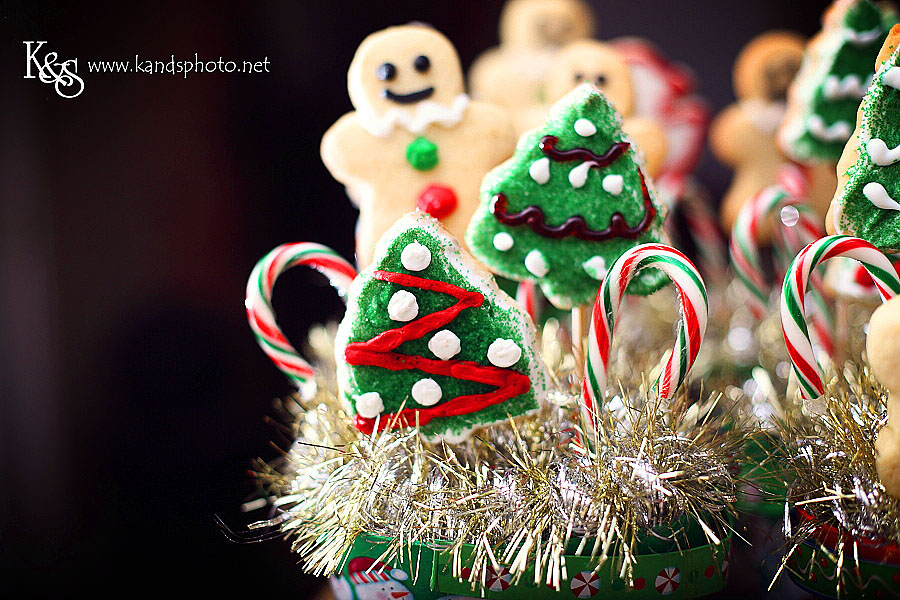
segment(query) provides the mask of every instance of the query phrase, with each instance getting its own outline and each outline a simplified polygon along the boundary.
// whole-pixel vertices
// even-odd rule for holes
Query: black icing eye
[[[575,73],[574,75],[574,79],[575,83],[579,83],[583,81],[584,77],[583,73]]]
[[[395,66],[391,63],[382,63],[378,68],[376,72],[378,79],[382,81],[390,81],[394,79],[397,74],[397,70]]]
[[[428,57],[424,55],[420,55],[414,59],[414,67],[418,72],[423,73],[427,71],[430,67],[430,61]]]
[[[607,81],[605,75],[601,74],[596,76],[596,83],[598,87],[602,87],[606,85]]]

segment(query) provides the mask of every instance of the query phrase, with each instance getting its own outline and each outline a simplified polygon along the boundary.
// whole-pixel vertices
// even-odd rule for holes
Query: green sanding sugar
[[[809,45],[795,83],[796,93],[791,94],[791,103],[800,103],[799,110],[789,110],[789,119],[784,126],[784,139],[788,153],[796,160],[837,162],[849,137],[836,134],[841,129],[848,134],[852,131],[861,97],[854,92],[835,93],[836,88],[849,84],[856,88],[864,85],[873,74],[875,58],[889,30],[887,14],[869,0],[858,0],[850,5],[839,22],[823,30],[819,42]],[[877,37],[865,37],[868,32],[878,32]],[[862,42],[854,36],[862,36]]]
[[[490,365],[488,349],[497,339],[512,340],[521,348],[521,358],[508,368],[531,378],[531,389],[513,398],[472,413],[434,419],[420,428],[426,436],[459,439],[478,426],[496,422],[537,409],[547,385],[545,372],[535,346],[534,329],[528,318],[507,295],[498,289],[489,274],[470,270],[473,259],[464,257],[458,244],[429,217],[422,212],[402,219],[378,244],[374,266],[362,274],[354,289],[339,335],[338,361],[343,361],[342,353],[346,343],[363,342],[406,324],[389,318],[388,307],[391,297],[400,290],[407,290],[415,296],[418,306],[418,319],[453,306],[458,300],[442,292],[409,287],[373,278],[373,270],[413,275],[425,279],[449,283],[469,291],[477,291],[485,297],[481,307],[466,308],[453,320],[420,338],[403,342],[395,351],[402,355],[438,359],[427,344],[438,331],[449,330],[460,339],[460,350],[451,360],[466,361],[479,365]],[[358,394],[377,391],[384,403],[384,414],[394,413],[403,408],[422,408],[411,395],[412,386],[424,378],[433,379],[440,387],[442,394],[439,406],[458,397],[493,392],[497,386],[428,373],[415,369],[393,370],[367,365],[357,366],[345,365],[347,375],[341,386],[345,400],[355,407]],[[401,256],[402,250],[412,243],[422,244],[430,251],[431,259],[427,267],[419,271],[411,271],[403,266]]]
[[[848,180],[838,200],[840,213],[838,221],[839,230],[864,239],[886,252],[900,252],[900,194],[900,161],[885,165],[876,163],[868,152],[867,143],[873,139],[881,139],[888,150],[900,147],[900,88],[900,72],[895,70],[900,62],[900,49],[896,49],[881,67],[864,101],[863,114],[858,143],[859,157],[855,165],[847,171]],[[875,196],[879,185],[889,198],[885,201],[889,206],[892,201],[897,209],[876,206],[868,196]]]

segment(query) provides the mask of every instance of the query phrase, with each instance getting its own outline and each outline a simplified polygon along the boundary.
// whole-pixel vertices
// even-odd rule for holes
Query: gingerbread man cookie
[[[512,154],[515,146],[515,132],[502,108],[471,100],[466,96],[460,63],[454,47],[441,33],[425,25],[408,25],[388,28],[368,36],[357,49],[348,73],[348,91],[355,110],[341,117],[324,135],[321,146],[322,160],[333,176],[347,187],[349,194],[361,211],[357,228],[357,260],[362,268],[370,263],[375,243],[400,217],[417,207],[440,219],[451,232],[461,237],[477,205],[480,181],[486,172]]]
[[[647,173],[655,178],[660,172],[665,159],[667,148],[665,134],[662,128],[655,120],[635,114],[636,102],[631,73],[627,63],[622,56],[612,45],[598,41],[585,39],[573,42],[562,49],[554,59],[554,67],[547,80],[547,98],[549,102],[530,129],[541,125],[550,106],[583,82],[591,83],[604,94],[623,118],[623,129],[633,139],[644,155]]]
[[[780,170],[786,162],[776,143],[776,132],[784,116],[786,95],[789,85],[800,66],[804,47],[803,38],[792,33],[776,31],[762,34],[746,45],[739,55],[734,68],[734,91],[738,100],[718,114],[711,125],[710,142],[712,150],[717,159],[734,170],[733,180],[722,201],[720,216],[724,229],[730,231],[742,206],[763,189],[775,182]]]
[[[887,388],[887,402],[888,422],[881,430],[876,441],[876,466],[879,477],[887,492],[896,497],[900,497],[900,371],[896,367],[897,357],[900,353],[900,298],[895,297],[879,306],[872,315],[869,325],[866,347],[867,358],[873,373],[879,382]]]
[[[491,102],[506,107],[519,134],[525,131],[533,121],[533,111],[537,108],[545,114],[548,103],[545,88],[545,81],[552,68],[554,53],[569,42],[590,36],[593,31],[593,19],[589,7],[580,0],[509,0],[504,7],[500,22],[500,46],[485,51],[474,63],[470,71],[470,86],[474,98]]]

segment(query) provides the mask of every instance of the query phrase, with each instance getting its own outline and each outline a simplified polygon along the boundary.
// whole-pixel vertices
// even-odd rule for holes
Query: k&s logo
[[[26,68],[24,79],[39,79],[42,83],[53,84],[56,92],[59,96],[69,99],[79,96],[84,91],[84,80],[77,75],[78,59],[58,60],[58,52],[45,52],[41,56],[41,50],[47,41],[24,41],[25,48]]]

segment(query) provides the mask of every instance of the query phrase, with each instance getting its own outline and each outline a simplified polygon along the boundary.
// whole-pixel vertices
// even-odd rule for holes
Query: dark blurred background
[[[213,522],[218,513],[238,529],[247,521],[236,509],[254,489],[248,471],[252,457],[275,457],[272,399],[290,392],[288,384],[254,344],[242,310],[243,287],[254,262],[277,243],[315,239],[351,257],[355,211],[318,159],[319,137],[350,106],[345,85],[346,68],[358,43],[373,30],[414,20],[431,22],[455,43],[466,68],[479,52],[495,44],[500,0],[355,2],[164,2],[85,6],[72,2],[0,3],[0,200],[0,595],[46,597],[86,592],[96,595],[286,593],[302,599],[320,583],[302,575],[283,541],[240,546],[226,541]],[[740,47],[755,34],[778,27],[814,34],[826,2],[669,0],[595,1],[599,38],[644,35],[697,71],[701,91],[717,110],[732,101],[731,65]],[[270,73],[191,75],[86,74],[85,60],[192,58],[195,52],[207,59],[270,60]],[[340,303],[323,281],[309,272],[290,273],[279,287],[275,305],[288,336],[299,340],[310,324],[340,314]],[[86,90],[74,100],[59,98],[51,86],[24,78],[24,40],[43,40],[63,58],[78,58]],[[726,186],[729,174],[706,156],[699,177],[717,195]],[[757,593],[743,586],[734,595]]]

